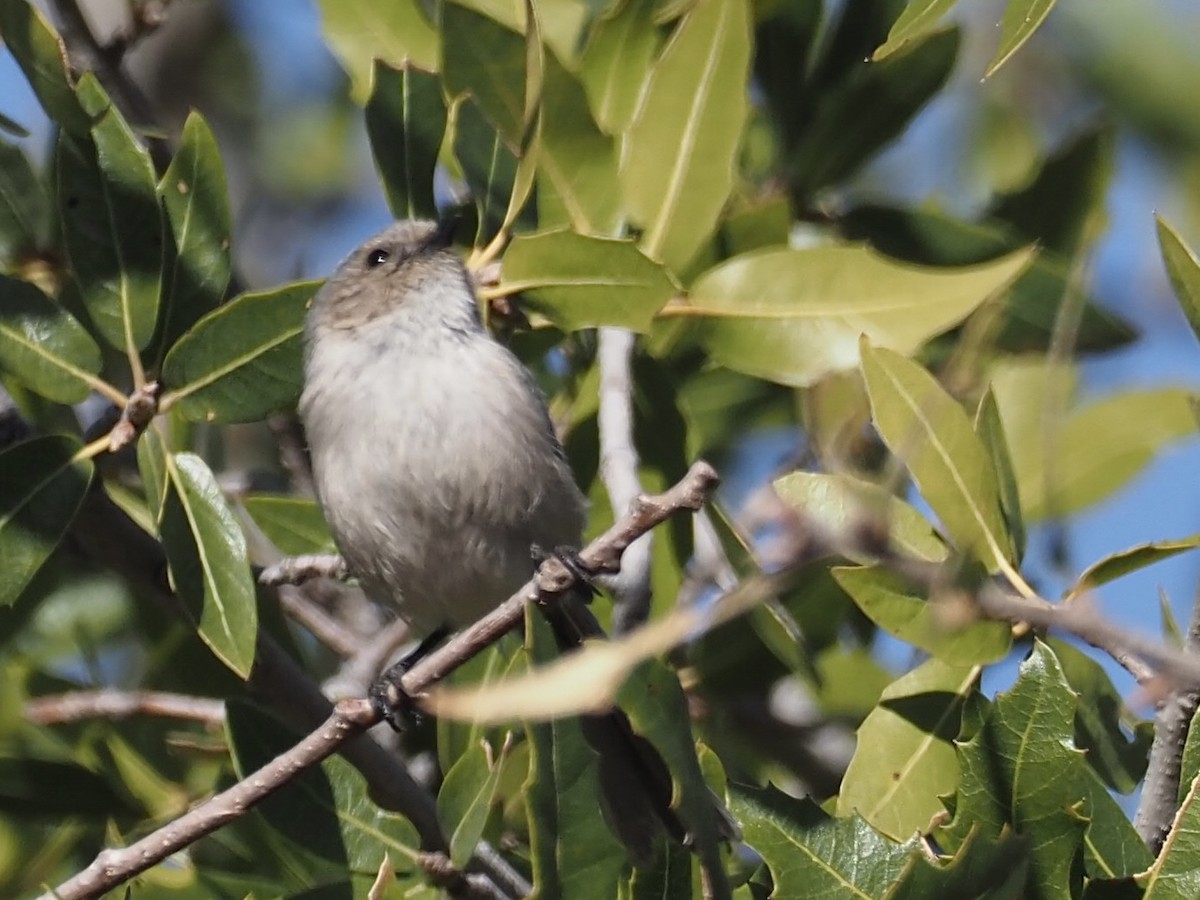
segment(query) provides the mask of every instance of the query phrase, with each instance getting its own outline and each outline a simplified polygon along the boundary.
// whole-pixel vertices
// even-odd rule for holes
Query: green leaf
[[[486,117],[513,150],[522,146],[525,134],[526,90],[526,47],[524,38],[491,18],[447,0],[440,7],[442,33],[450,37],[442,46],[442,78],[446,92],[452,98],[469,93]]]
[[[588,111],[587,101],[580,82],[551,53],[546,55],[540,141],[537,164],[543,177],[539,182],[539,224],[545,227],[557,223],[570,224],[577,232],[604,235],[611,234],[616,230],[620,209],[620,188],[618,180],[616,150],[612,139],[600,131]],[[547,215],[549,202],[562,209],[562,215],[552,217]]]
[[[478,212],[479,226],[476,242],[482,244],[498,231],[509,215],[510,206],[514,203],[520,208],[525,206],[532,183],[517,185],[519,159],[483,114],[473,99],[468,98],[457,105],[453,143],[454,154],[460,165]],[[526,225],[532,225],[532,217],[520,220]],[[519,197],[518,190],[525,195]]]
[[[616,884],[626,864],[626,852],[597,813],[601,808],[596,754],[585,742],[578,718],[566,718],[544,723],[527,723],[525,727],[531,747],[529,776],[524,786],[533,879],[543,897],[581,898],[617,896]],[[545,663],[556,656],[555,641],[548,625],[536,611],[526,610],[526,651],[534,663]]]
[[[6,47],[13,55],[46,113],[61,127],[75,136],[86,136],[89,127],[88,118],[75,95],[69,73],[69,63],[65,47],[61,39],[38,9],[26,0],[8,0],[0,4],[0,30]]]
[[[1071,591],[1072,594],[1079,594],[1166,559],[1200,546],[1200,533],[1186,538],[1145,543],[1111,555],[1091,565],[1080,575]]]
[[[329,46],[351,78],[351,94],[356,103],[365,104],[371,94],[375,60],[380,60],[394,67],[401,67],[407,62],[426,70],[435,70],[439,56],[439,34],[425,14],[421,0],[390,0],[386,4],[373,0],[318,0],[323,31]]]
[[[923,496],[957,545],[972,553],[993,571],[1011,555],[1011,542],[1000,506],[997,477],[988,454],[961,406],[919,365],[889,350],[876,349],[863,342],[863,370],[876,428],[891,451],[904,461]]]
[[[846,76],[812,98],[814,109],[794,144],[785,151],[788,177],[793,197],[811,198],[820,188],[838,183],[854,173],[882,147],[901,134],[918,111],[943,87],[956,61],[959,41],[957,28],[934,33],[877,62],[860,62],[847,71]]]
[[[1200,889],[1200,779],[1193,779],[1178,811],[1174,824],[1153,864],[1137,884],[1144,889],[1143,900],[1192,900]]]
[[[675,271],[683,268],[712,233],[732,187],[734,164],[747,112],[746,86],[750,59],[749,9],[746,0],[698,0],[677,27],[651,73],[629,131],[621,176],[626,206],[637,223],[643,227],[642,245],[648,256],[660,260]]]
[[[971,898],[975,900],[1022,900],[1025,881],[1028,873],[1029,841],[1023,837],[1006,831],[994,840],[977,831],[971,833],[955,855],[949,861],[931,860],[923,853],[913,855],[913,863],[895,889],[887,894],[888,900],[928,900],[932,898]]]
[[[985,77],[990,77],[1027,41],[1042,23],[1054,5],[1055,0],[1009,0],[1001,24],[1002,31],[999,46],[985,73]]]
[[[605,132],[614,135],[623,133],[633,119],[637,104],[659,45],[659,37],[654,21],[656,0],[628,0],[622,3],[610,5],[595,25],[580,60],[580,76],[596,121]]]
[[[974,426],[991,460],[999,482],[1001,509],[1014,546],[1015,560],[1019,563],[1025,554],[1026,534],[1020,504],[1019,489],[1007,440],[994,392],[989,384],[980,401],[976,414]]]
[[[164,363],[162,377],[169,391],[161,400],[164,407],[175,405],[185,418],[195,421],[241,422],[259,420],[269,413],[295,404],[302,385],[303,332],[305,315],[319,282],[309,281],[289,284],[269,291],[244,294],[205,316],[175,344]]]
[[[74,761],[35,758],[31,756],[13,756],[11,748],[0,757],[0,812],[27,820],[45,817],[83,816],[99,820],[110,816],[127,815],[132,811],[125,794],[115,789],[104,776]]]
[[[62,403],[78,403],[86,398],[97,381],[102,362],[99,347],[79,322],[31,283],[0,275],[0,367],[12,373],[32,390],[51,400]]]
[[[160,361],[179,337],[197,321],[220,304],[230,279],[230,251],[231,219],[225,175],[214,136],[202,117],[193,110],[185,123],[179,147],[158,187],[167,217],[171,247],[164,285],[158,339]]]
[[[79,99],[93,119],[91,138],[60,135],[58,162],[58,196],[67,253],[89,317],[102,338],[130,356],[148,344],[155,330],[163,266],[163,229],[153,167],[148,155],[90,72],[85,74],[79,84]]]
[[[1156,229],[1163,260],[1176,297],[1194,333],[1200,338],[1200,261],[1171,225],[1156,214]]]
[[[156,535],[160,531],[167,497],[170,485],[167,463],[167,449],[161,425],[162,419],[152,423],[143,433],[136,446],[139,472],[146,497],[147,510],[153,525],[152,530]]]
[[[563,230],[516,236],[504,257],[502,289],[522,293],[522,302],[548,318],[557,326],[567,331],[603,325],[619,326],[642,332],[648,331],[654,316],[677,290],[661,265],[647,258],[632,241],[589,237]]]
[[[242,504],[257,526],[278,549],[288,556],[334,552],[334,543],[319,506],[314,500],[291,496],[268,494],[250,494],[241,499]]]
[[[935,29],[942,18],[955,4],[955,0],[909,0],[908,4],[889,32],[887,41],[876,49],[872,56],[872,61],[879,61],[894,53],[912,41],[922,39]]]
[[[335,756],[307,769],[281,790],[264,799],[256,811],[272,827],[321,860],[334,862],[353,873],[376,875],[386,854],[399,870],[414,859],[422,844],[413,826],[401,816],[383,809],[369,797],[363,777],[342,758]],[[237,776],[244,779],[298,742],[301,738],[246,702],[227,702],[226,732]]]
[[[451,860],[460,870],[469,861],[483,835],[495,798],[505,752],[500,750],[499,758],[489,761],[489,755],[478,743],[461,756],[446,774],[437,796],[439,819],[451,832],[449,838]]]
[[[670,315],[687,315],[701,340],[719,364],[793,386],[809,386],[830,372],[853,368],[859,361],[859,338],[865,333],[875,344],[911,354],[931,337],[958,324],[977,307],[1008,284],[1029,264],[1033,250],[1020,251],[991,263],[955,270],[920,268],[891,261],[866,247],[846,246],[803,250],[771,249],[737,256],[702,274],[693,284],[687,305],[668,309]]]
[[[934,658],[888,685],[876,707],[858,729],[856,751],[846,771],[837,800],[837,816],[845,818],[857,813],[876,829],[895,840],[904,840],[927,829],[931,820],[943,810],[938,798],[953,793],[958,785],[958,766],[954,742],[959,734],[962,709],[967,697],[978,689],[979,666],[952,666]]]
[[[944,561],[949,554],[946,545],[926,518],[914,507],[875,484],[847,475],[796,471],[776,480],[773,485],[781,499],[806,519],[816,523],[833,535],[853,538],[869,526],[873,532],[877,522],[886,526],[886,532],[893,547],[906,555],[933,562]]]
[[[882,897],[902,873],[918,845],[915,837],[901,844],[894,843],[876,832],[860,817],[832,819],[810,800],[798,800],[769,785],[762,791],[746,786],[737,786],[731,794],[732,810],[742,825],[746,842],[763,858],[772,876],[774,897]]]
[[[0,568],[0,606],[11,606],[61,541],[83,502],[91,481],[93,468],[89,460],[74,461],[74,455],[81,448],[74,439],[59,436],[35,437],[0,451],[0,557],[4,561]]]
[[[41,180],[34,171],[24,153],[15,146],[0,141],[0,260],[10,261],[49,245],[53,225],[49,202]]]
[[[375,67],[374,87],[365,108],[365,121],[375,163],[384,187],[390,210],[395,217],[404,219],[435,218],[438,212],[434,197],[434,174],[447,123],[447,112],[438,76],[409,64],[396,69],[377,59]]]
[[[832,571],[837,582],[853,599],[863,613],[880,627],[895,637],[923,650],[950,665],[988,664],[1004,658],[1011,647],[1011,627],[1007,622],[977,621],[959,628],[946,622],[950,614],[941,608],[937,599],[929,599],[915,592],[910,582],[885,567],[835,567]]]
[[[248,677],[254,660],[257,635],[257,605],[244,536],[213,475],[201,458],[191,453],[175,453],[165,458],[169,486],[164,502],[161,532],[174,588],[197,623],[200,636],[218,658],[243,679]]]

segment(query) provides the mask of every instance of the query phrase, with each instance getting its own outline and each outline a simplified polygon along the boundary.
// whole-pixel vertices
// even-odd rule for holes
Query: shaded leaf
[[[996,474],[988,455],[961,406],[919,365],[889,350],[877,349],[863,343],[863,369],[876,428],[891,451],[905,463],[922,494],[957,545],[973,553],[993,571],[1011,552],[1011,539],[1001,512]]]
[[[168,482],[160,528],[174,588],[197,623],[199,635],[218,658],[243,679],[248,677],[254,660],[257,635],[257,610],[254,584],[250,570],[245,539],[210,469],[198,456],[190,453],[176,453],[165,457]]]
[[[478,213],[479,225],[476,243],[485,243],[501,228],[514,204],[520,209],[524,207],[532,182],[519,186],[524,196],[518,194],[518,158],[471,98],[457,105],[453,145],[455,157],[460,164]],[[521,219],[523,224],[532,226],[532,217]]]
[[[79,322],[31,283],[0,275],[0,367],[12,373],[31,389],[51,400],[62,403],[77,403],[85,399],[97,381],[96,375],[101,369],[101,356],[99,347]]]
[[[921,39],[935,29],[942,18],[954,5],[955,0],[909,0],[908,4],[889,32],[887,41],[876,49],[872,56],[873,61],[879,61],[894,53],[912,41]]]
[[[562,230],[515,237],[504,258],[502,287],[505,291],[522,293],[522,302],[548,318],[557,326],[567,331],[602,325],[615,325],[645,332],[656,314],[677,290],[662,266],[643,255],[633,241],[590,237]]]
[[[688,316],[700,340],[719,363],[741,371],[796,386],[809,386],[828,373],[854,367],[859,361],[859,337],[865,333],[874,343],[911,354],[931,337],[957,324],[987,299],[1010,283],[1030,262],[1032,250],[1020,251],[988,264],[956,270],[920,268],[894,262],[865,247],[850,246],[803,250],[769,249],[735,257],[702,274],[693,285],[686,306],[672,306],[667,313]]]
[[[1055,0],[1009,0],[1001,22],[1002,31],[999,46],[985,73],[985,78],[993,75],[1032,35],[1042,23],[1054,5]]]
[[[251,494],[242,498],[241,503],[254,522],[280,551],[289,556],[334,552],[334,543],[319,506],[314,500],[300,497],[266,494]]]
[[[847,475],[796,471],[776,480],[773,485],[781,499],[796,510],[800,515],[819,524],[833,535],[853,539],[865,529],[885,533],[893,547],[906,555],[930,561],[943,561],[948,555],[948,549],[930,522],[914,507],[879,486]]]
[[[297,282],[268,291],[244,294],[208,314],[175,344],[164,363],[162,376],[169,392],[161,400],[162,407],[176,406],[183,416],[194,421],[240,422],[261,419],[268,413],[295,404],[301,391],[304,319],[310,302],[320,282]]]
[[[998,479],[1001,508],[1007,528],[1012,538],[1016,562],[1020,562],[1025,553],[1026,535],[1020,504],[1019,489],[1007,439],[993,390],[989,385],[980,401],[976,414],[974,426],[990,458]]]
[[[440,32],[453,37],[443,43],[441,73],[446,92],[452,98],[469,93],[484,115],[513,150],[522,147],[525,132],[526,90],[526,45],[523,37],[488,16],[448,0],[440,5]]]
[[[51,206],[42,183],[23,152],[15,146],[0,141],[0,260],[14,258],[43,247],[49,243],[52,230]]]
[[[380,60],[394,67],[400,67],[407,61],[426,70],[435,70],[439,56],[439,33],[425,15],[422,0],[390,0],[386,4],[373,0],[318,0],[322,29],[330,47],[350,76],[352,97],[358,103],[365,104],[371,94],[375,60]]]
[[[1024,837],[1006,831],[994,839],[973,831],[953,858],[947,861],[932,861],[924,854],[914,854],[912,866],[893,890],[887,894],[888,900],[928,900],[935,897],[955,898],[970,897],[974,900],[1021,900],[1028,871],[1029,843]]]
[[[67,252],[90,320],[105,341],[129,355],[146,346],[155,331],[163,264],[163,230],[153,167],[148,155],[90,72],[85,74],[79,83],[79,98],[93,120],[90,138],[60,135],[58,162],[58,197]]]
[[[951,794],[958,787],[958,765],[954,743],[960,729],[962,709],[968,695],[978,690],[979,666],[952,666],[933,658],[886,687],[878,705],[858,728],[856,749],[845,774],[837,801],[837,816],[845,818],[857,813],[877,830],[898,841],[924,831],[942,808],[939,797]]]
[[[62,539],[78,511],[90,485],[93,469],[90,460],[73,461],[79,445],[74,439],[58,436],[32,438],[0,451],[0,598],[0,607],[13,604]]]
[[[88,118],[75,95],[69,73],[69,63],[64,43],[38,8],[25,0],[10,0],[0,4],[0,30],[6,47],[13,55],[46,113],[58,124],[73,135],[86,136],[89,127]]]
[[[1169,223],[1156,215],[1156,229],[1163,260],[1176,297],[1194,333],[1200,338],[1200,261]]]
[[[647,254],[677,271],[686,265],[712,233],[732,186],[734,162],[747,109],[746,86],[750,55],[749,12],[746,0],[698,0],[679,24],[650,74],[624,149],[622,177],[625,203],[631,215],[644,229],[641,243]]]
[[[230,251],[231,219],[225,175],[214,136],[202,117],[193,110],[185,123],[179,147],[158,187],[166,213],[172,245],[164,283],[158,338],[160,360],[180,336],[204,315],[217,307],[223,298],[230,278]]]
[[[605,132],[615,135],[624,131],[632,121],[640,94],[646,82],[659,42],[658,32],[654,26],[655,0],[629,0],[623,3],[611,5],[596,23],[580,60],[580,76],[596,121]]]
[[[43,759],[30,756],[6,755],[0,756],[0,810],[28,821],[43,817],[84,816],[98,818],[130,813],[130,805],[123,795],[114,789],[103,776],[74,761]]]
[[[1005,658],[1011,646],[1011,627],[1008,622],[977,621],[958,628],[947,621],[951,614],[945,611],[936,598],[930,599],[919,594],[906,579],[882,567],[833,568],[833,574],[839,585],[850,595],[863,613],[877,625],[895,637],[926,651],[949,665],[987,664]]]
[[[832,819],[810,800],[797,800],[768,785],[765,791],[738,785],[731,794],[731,807],[743,828],[746,842],[761,855],[772,876],[775,897],[882,897],[901,874],[918,845],[915,837],[899,845],[878,834],[860,817]]]
[[[409,64],[395,69],[378,59],[375,65],[374,86],[365,110],[366,125],[374,159],[393,215],[399,219],[435,218],[438,212],[434,197],[434,174],[447,123],[447,112],[438,76]]]
[[[461,755],[445,776],[437,796],[439,819],[449,830],[449,855],[456,867],[463,868],[470,859],[483,834],[495,798],[505,751],[500,750],[500,756],[489,764],[489,754],[477,744]]]

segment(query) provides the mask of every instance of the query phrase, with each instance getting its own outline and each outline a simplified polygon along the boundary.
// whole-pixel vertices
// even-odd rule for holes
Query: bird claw
[[[379,717],[394,730],[401,733],[420,724],[422,715],[412,696],[408,694],[403,685],[403,677],[449,635],[449,629],[443,625],[423,639],[416,647],[383,673],[368,690],[368,698]]]
[[[556,546],[552,551],[547,551],[535,543],[531,548],[531,556],[539,565],[552,557],[561,563],[574,578],[581,594],[587,602],[599,594],[594,583],[592,573],[582,559],[578,550],[568,545]]]

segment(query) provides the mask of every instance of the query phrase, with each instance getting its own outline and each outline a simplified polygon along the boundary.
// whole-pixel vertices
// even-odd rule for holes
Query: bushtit
[[[350,254],[315,297],[308,317],[306,379],[299,408],[306,427],[320,502],[347,566],[375,601],[393,604],[419,634],[468,625],[506,599],[534,574],[533,546],[579,545],[586,506],[552,426],[543,397],[525,366],[483,328],[470,278],[458,256],[449,249],[450,231],[431,222],[397,222]],[[661,760],[620,715],[585,717],[584,733],[601,758],[601,783],[610,808],[610,822],[632,850],[646,852],[660,822],[679,837],[683,832],[669,807],[672,783]],[[600,631],[587,608],[570,596],[550,620],[563,644],[571,643],[564,631],[587,635]]]

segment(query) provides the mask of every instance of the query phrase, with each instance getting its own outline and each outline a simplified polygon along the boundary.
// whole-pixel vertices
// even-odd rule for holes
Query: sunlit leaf
[[[601,128],[610,134],[621,134],[631,122],[659,43],[659,37],[654,26],[655,0],[629,0],[623,3],[611,5],[595,26],[581,59],[580,76],[589,99],[592,111]]]
[[[905,462],[925,500],[937,515],[956,544],[973,553],[993,571],[1011,552],[1011,541],[1000,505],[997,477],[989,457],[962,407],[919,365],[891,351],[863,345],[863,368],[876,428],[893,453]]]
[[[1194,333],[1200,338],[1200,261],[1171,225],[1156,215],[1156,226],[1158,239],[1165,266],[1177,299]]]
[[[501,772],[502,754],[490,761],[482,746],[477,745],[468,749],[446,774],[438,793],[439,818],[449,831],[450,857],[456,866],[463,867],[470,859],[482,837],[495,796]]]
[[[89,461],[72,461],[80,444],[65,436],[36,437],[0,451],[0,561],[0,607],[13,604],[62,539],[82,504],[91,480],[93,468]]]
[[[89,127],[88,116],[81,107],[74,93],[68,70],[69,66],[66,50],[61,39],[38,8],[25,0],[9,0],[0,4],[0,32],[3,36],[6,49],[13,55],[46,113],[66,130],[77,136],[86,136]]]
[[[914,855],[914,864],[888,894],[889,900],[927,900],[934,897],[973,897],[979,900],[1024,900],[1023,889],[1028,872],[1029,842],[1022,836],[1008,831],[993,839],[974,831],[951,859],[932,859],[924,853]]]
[[[268,291],[244,294],[208,314],[174,345],[163,365],[163,379],[168,391],[161,403],[175,405],[183,416],[192,420],[233,422],[258,420],[270,412],[295,404],[302,384],[302,337],[305,315],[319,282],[298,282]]]
[[[837,800],[837,814],[843,818],[857,813],[876,829],[898,841],[925,830],[934,816],[943,810],[938,797],[951,794],[958,786],[958,765],[954,741],[958,738],[963,705],[968,695],[978,689],[979,668],[970,665],[952,666],[933,658],[886,687],[878,705],[858,729],[855,754],[847,768]]]
[[[909,0],[908,4],[889,32],[887,41],[875,50],[871,58],[877,62],[892,54],[910,42],[922,38],[937,27],[939,21],[955,5],[955,0]]]
[[[733,166],[747,110],[746,83],[750,54],[749,13],[747,0],[699,0],[680,22],[652,71],[629,132],[621,173],[625,202],[633,217],[643,228],[642,245],[648,255],[677,270],[686,265],[713,230],[733,184]]]
[[[647,332],[655,314],[677,290],[661,265],[647,258],[632,241],[589,237],[563,230],[516,237],[504,257],[502,286],[507,291],[521,291],[524,304],[541,313],[565,331],[601,325],[614,325]]]
[[[491,18],[448,0],[440,5],[442,33],[451,36],[442,46],[442,79],[448,96],[470,94],[483,113],[513,150],[523,145],[526,102],[526,50],[524,38]]]
[[[333,540],[318,504],[312,499],[284,495],[262,494],[251,494],[241,499],[243,507],[266,536],[280,551],[289,556],[334,552]]]
[[[0,275],[0,367],[13,374],[31,389],[51,400],[63,403],[81,402],[91,390],[101,366],[100,348],[78,321],[31,283]]]
[[[1055,0],[1009,0],[1002,19],[1000,44],[985,73],[985,78],[993,75],[1032,35],[1040,26],[1053,7]]]
[[[1020,561],[1025,554],[1026,534],[1020,503],[1019,487],[1002,421],[993,390],[989,387],[985,392],[976,411],[974,426],[991,460],[998,479],[1001,507],[1007,527],[1012,538],[1016,561]]]
[[[161,532],[174,588],[197,623],[199,634],[216,656],[242,678],[248,678],[255,654],[258,618],[255,592],[243,533],[227,504],[211,470],[197,455],[179,452],[167,457],[168,488],[164,503]]]
[[[958,269],[922,268],[894,262],[865,247],[843,246],[804,250],[772,249],[746,254],[723,263],[701,275],[693,285],[685,305],[669,308],[669,315],[686,315],[715,360],[732,368],[791,385],[809,386],[826,374],[858,365],[860,336],[867,335],[874,344],[911,354],[931,337],[959,323],[988,298],[1010,283],[1027,266],[1033,251],[1021,251],[984,265]]]
[[[147,345],[155,331],[163,263],[163,227],[153,167],[147,153],[90,72],[79,83],[79,98],[93,120],[89,138],[60,135],[58,162],[58,201],[62,217],[65,242],[71,266],[91,322],[106,342],[130,355]]]
[[[447,113],[438,75],[409,65],[396,69],[380,61],[376,61],[373,89],[365,111],[366,125],[374,159],[381,178],[391,211],[398,218],[435,218],[438,212],[434,198],[434,173],[446,126]]]
[[[1090,590],[1143,568],[1200,546],[1200,533],[1183,539],[1148,542],[1108,556],[1090,565],[1078,578],[1071,593],[1078,593]]]
[[[352,98],[363,105],[371,94],[375,59],[381,60],[393,67],[400,67],[407,61],[426,70],[435,70],[439,56],[439,34],[425,14],[422,0],[390,0],[386,4],[374,0],[318,0],[322,27],[330,47],[350,76]]]

